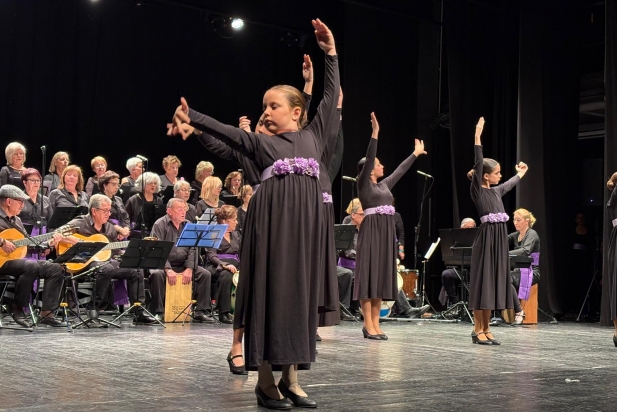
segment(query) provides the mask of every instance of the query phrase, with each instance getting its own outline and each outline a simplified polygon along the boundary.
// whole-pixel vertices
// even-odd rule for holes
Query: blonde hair
[[[60,183],[58,186],[59,189],[65,189],[65,176],[69,173],[77,173],[78,181],[76,185],[76,192],[82,192],[84,187],[84,182],[82,170],[79,166],[75,165],[70,165],[65,168],[62,174]]]
[[[609,190],[613,190],[615,187],[617,183],[617,172],[615,172],[607,182],[607,187]]]
[[[174,155],[170,155],[164,158],[163,157],[162,164],[163,168],[166,169],[166,167],[174,163],[177,163],[179,169],[182,165],[182,164],[178,157]]]
[[[245,185],[241,187],[240,194],[240,198],[243,199],[244,197],[245,196],[250,193],[251,195],[253,194],[253,190],[252,186],[248,185]]]
[[[97,163],[103,163],[107,168],[107,163],[105,159],[104,158],[100,156],[95,156],[91,161],[91,166],[92,170],[96,172],[94,168],[94,165]]]
[[[300,116],[296,121],[299,129],[303,128],[308,124],[306,109],[306,101],[302,93],[296,88],[292,86],[286,85],[278,85],[270,88],[268,91],[273,90],[277,91],[283,94],[289,105],[291,109],[298,107],[301,109]]]
[[[213,176],[208,176],[202,184],[202,188],[200,198],[206,200],[210,199],[212,191],[217,188],[222,186],[222,182],[220,178]],[[218,204],[219,196],[217,196],[216,201]]]
[[[210,169],[212,174],[214,171],[214,165],[210,162],[205,161],[201,161],[197,164],[195,172],[195,179],[197,180],[202,173],[207,170]]]
[[[351,200],[347,208],[346,207],[346,212],[349,216],[351,214],[355,206],[360,205],[360,201],[359,198],[355,198]]]
[[[67,161],[69,165],[70,164],[70,160],[69,156],[67,152],[60,151],[60,152],[55,153],[51,160],[51,162],[48,170],[49,170],[50,173],[54,173],[56,172],[56,168],[55,163],[60,157],[65,156],[67,157]]]
[[[5,152],[5,156],[7,161],[7,165],[11,166],[11,164],[12,158],[16,150],[20,149],[23,151],[24,155],[24,164],[26,160],[26,149],[21,143],[17,142],[10,142],[6,147]]]
[[[513,213],[515,214],[519,214],[523,219],[528,221],[530,223],[529,224],[530,229],[535,224],[536,220],[535,216],[529,211],[528,210],[523,208],[519,208]]]

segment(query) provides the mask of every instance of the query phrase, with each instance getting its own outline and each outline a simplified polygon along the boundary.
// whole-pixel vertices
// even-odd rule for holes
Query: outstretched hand
[[[483,126],[484,128],[485,121],[483,117],[481,117],[478,122],[476,126],[475,134],[475,138],[478,142],[483,131]]]
[[[189,111],[189,107],[186,99],[182,96],[180,105],[176,110],[172,119],[173,126],[169,128],[167,134],[171,136],[180,134],[185,141],[190,135],[189,131],[182,125],[186,124],[189,125],[191,121],[188,115]]]
[[[371,134],[371,138],[378,139],[379,129],[379,124],[373,111],[372,113],[371,111],[372,136]]]
[[[190,135],[191,134],[201,135],[203,133],[188,124],[184,123],[180,126],[181,130],[182,130]],[[172,123],[167,123],[167,127],[168,133],[169,136],[169,132],[170,128],[174,128],[176,126]]]
[[[417,156],[415,157],[417,157],[423,154],[425,154],[426,156],[427,153],[424,146],[423,140],[415,139],[415,148],[413,153]]]
[[[250,127],[251,123],[250,118],[249,120],[247,116],[243,116],[239,118],[239,128],[245,131],[250,133],[251,131]]]
[[[523,162],[519,162],[515,167],[516,170],[518,175],[522,178],[528,170],[528,166]]]
[[[303,63],[302,68],[302,75],[306,83],[312,83],[313,81],[313,65],[310,56],[305,54]]]
[[[335,41],[333,35],[331,31],[320,19],[315,19],[317,20],[312,20],[312,24],[315,30],[315,35],[319,46],[326,54],[331,55],[336,55]]]

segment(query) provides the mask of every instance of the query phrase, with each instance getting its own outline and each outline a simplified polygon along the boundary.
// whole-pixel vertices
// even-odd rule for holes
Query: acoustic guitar
[[[14,244],[16,248],[13,252],[9,253],[0,248],[0,268],[7,261],[18,259],[22,259],[27,255],[27,246],[35,246],[52,238],[54,233],[58,233],[64,236],[67,236],[74,233],[77,229],[77,228],[71,225],[65,225],[52,232],[45,234],[29,237],[25,237],[19,230],[12,228],[0,232],[0,238],[7,240]]]
[[[130,241],[109,242],[108,238],[104,235],[100,234],[96,234],[88,236],[78,234],[74,234],[74,236],[85,242],[93,242],[108,243],[100,251],[84,263],[67,263],[66,266],[67,270],[71,272],[78,272],[84,269],[92,262],[104,262],[111,259],[113,250],[126,248]],[[65,243],[60,243],[57,248],[58,255],[61,255],[73,246]],[[147,237],[142,240],[157,240],[155,237]]]

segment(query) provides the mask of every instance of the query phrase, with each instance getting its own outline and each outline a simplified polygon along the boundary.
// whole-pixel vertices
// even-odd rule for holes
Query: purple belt
[[[220,259],[233,259],[239,262],[239,255],[237,254],[217,254],[217,257]]]
[[[509,218],[508,214],[501,212],[497,212],[499,213],[490,213],[481,217],[480,219],[481,223],[503,223],[508,222]]]
[[[354,269],[355,270],[356,265],[356,261],[354,260],[342,257],[339,257],[338,262],[338,266],[350,269]]]
[[[267,168],[262,172],[261,177],[262,182],[267,179],[274,176],[282,176],[292,174],[305,175],[318,178],[319,176],[319,164],[314,158],[307,158],[297,157],[295,158],[283,158],[285,159],[275,161],[273,165]]]
[[[395,209],[393,206],[389,205],[381,205],[383,206],[378,206],[373,208],[369,208],[364,210],[364,215],[376,214],[387,215],[394,215],[395,213]]]
[[[333,196],[327,193],[328,192],[323,192],[322,195],[323,199],[323,203],[331,203],[333,202],[332,197]]]

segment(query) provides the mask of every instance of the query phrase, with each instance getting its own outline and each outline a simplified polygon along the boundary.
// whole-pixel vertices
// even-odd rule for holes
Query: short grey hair
[[[461,223],[460,227],[462,228],[466,223],[470,223],[470,222],[474,224],[474,227],[476,227],[476,223],[474,219],[470,218],[464,218],[461,222]]]
[[[178,180],[174,185],[174,193],[176,193],[185,186],[190,187],[190,185],[187,181],[183,180]]]
[[[131,157],[133,158],[129,158],[126,163],[126,168],[129,172],[130,173],[136,168],[139,163],[142,163],[142,160],[136,157]]]
[[[100,209],[103,203],[111,205],[111,199],[107,196],[103,194],[99,193],[92,195],[89,201],[89,207],[90,213],[93,208],[96,209]]]
[[[195,172],[195,179],[198,179],[201,174],[206,170],[210,169],[213,174],[214,170],[214,166],[211,162],[205,161],[201,161],[197,164]]]
[[[179,202],[183,203],[186,207],[188,207],[187,202],[184,200],[179,198],[175,198],[175,197],[168,200],[166,208],[172,208],[174,204]]]
[[[360,208],[362,208],[361,203],[358,201],[354,203],[351,208],[351,213],[349,214],[356,213],[357,213]]]
[[[7,162],[8,165],[10,165],[12,160],[13,154],[19,149],[21,149],[24,153],[24,162],[25,164],[26,156],[26,149],[21,143],[17,142],[10,142],[6,147],[5,151],[5,155]]]
[[[156,191],[157,193],[161,191],[161,181],[160,176],[156,174],[151,172],[146,172],[139,176],[136,180],[135,188],[139,192],[143,190],[142,183],[145,179],[145,184],[156,183],[157,185]]]

